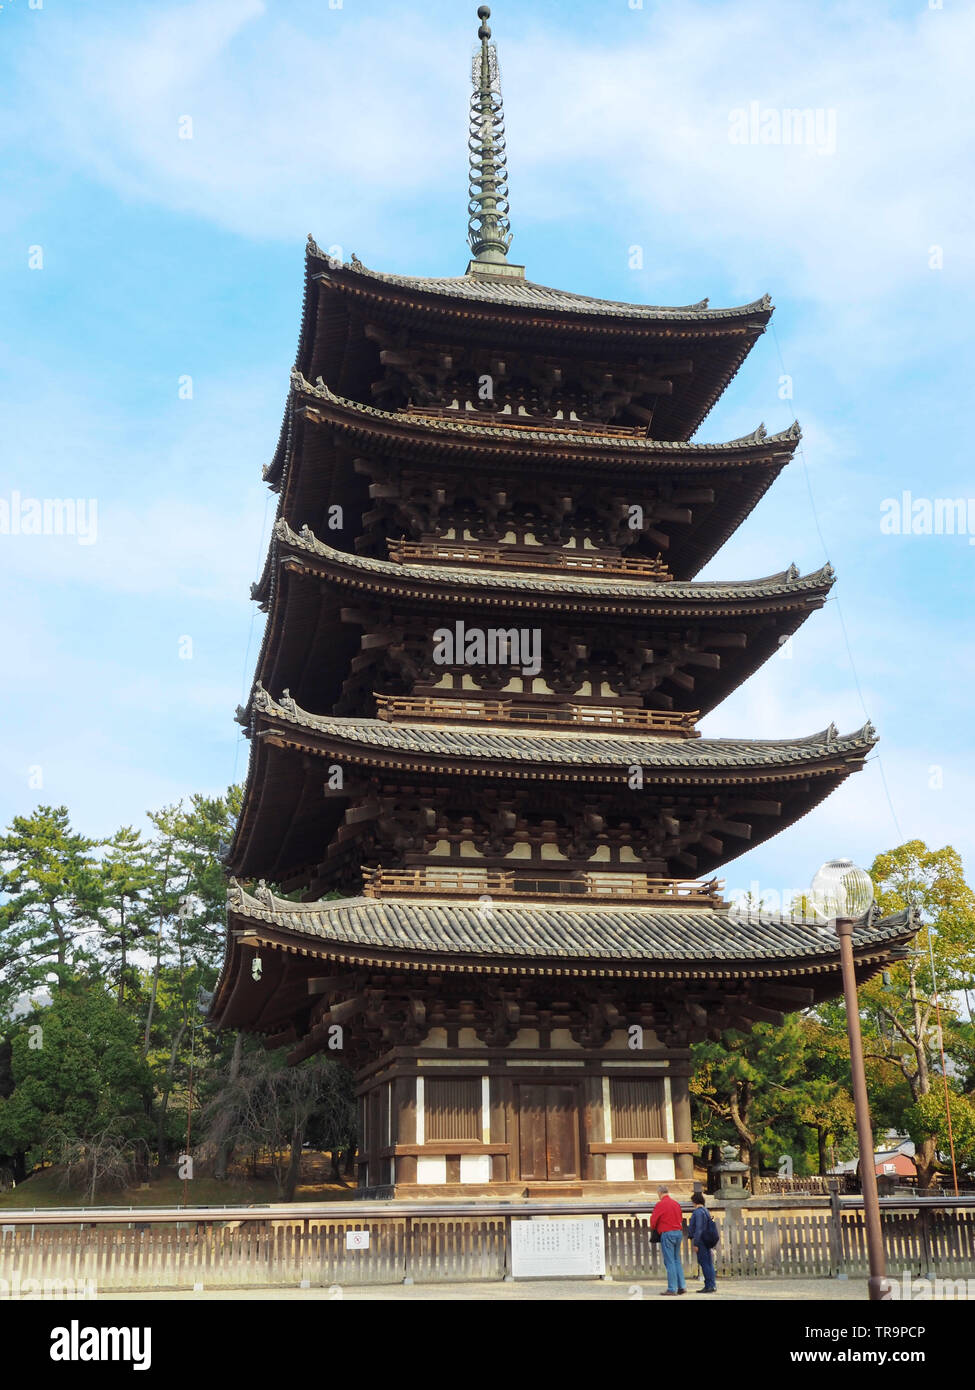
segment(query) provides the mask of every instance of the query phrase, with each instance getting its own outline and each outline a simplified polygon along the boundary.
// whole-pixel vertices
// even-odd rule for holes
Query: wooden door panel
[[[579,1177],[578,1102],[576,1088],[570,1085],[551,1085],[546,1088],[546,1147],[547,1173],[549,1180],[575,1178]]]
[[[546,1179],[546,1153],[545,1086],[521,1083],[518,1091],[520,1177],[524,1179],[541,1180]]]
[[[577,1088],[573,1085],[519,1084],[518,1092],[520,1178],[533,1181],[579,1179],[579,1125]]]

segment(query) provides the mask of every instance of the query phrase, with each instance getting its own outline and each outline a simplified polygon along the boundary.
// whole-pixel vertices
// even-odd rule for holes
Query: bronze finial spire
[[[506,156],[503,108],[496,47],[490,42],[491,31],[486,22],[491,13],[488,6],[478,7],[480,50],[473,59],[469,148],[470,152],[469,239],[474,258],[469,269],[511,273],[507,265],[507,250],[512,237],[508,215]]]

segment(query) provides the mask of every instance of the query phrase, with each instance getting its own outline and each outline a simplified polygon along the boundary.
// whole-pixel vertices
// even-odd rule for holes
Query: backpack
[[[700,1239],[700,1243],[709,1249],[714,1249],[717,1245],[720,1239],[720,1233],[710,1213],[705,1211],[706,1219],[706,1223]]]

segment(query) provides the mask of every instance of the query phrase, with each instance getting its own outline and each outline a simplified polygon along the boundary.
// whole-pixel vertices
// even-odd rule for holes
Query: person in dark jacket
[[[693,1209],[688,1226],[688,1237],[696,1253],[703,1280],[703,1286],[697,1292],[708,1293],[716,1293],[716,1278],[713,1252],[713,1248],[704,1243],[705,1232],[711,1227],[704,1194],[696,1190],[692,1196]]]

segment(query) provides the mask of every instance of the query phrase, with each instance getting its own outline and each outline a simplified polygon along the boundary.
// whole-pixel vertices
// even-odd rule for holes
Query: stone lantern
[[[745,1201],[750,1195],[748,1183],[749,1166],[738,1160],[736,1147],[728,1144],[721,1147],[721,1161],[716,1167],[715,1172],[719,1181],[715,1197],[723,1201]]]

